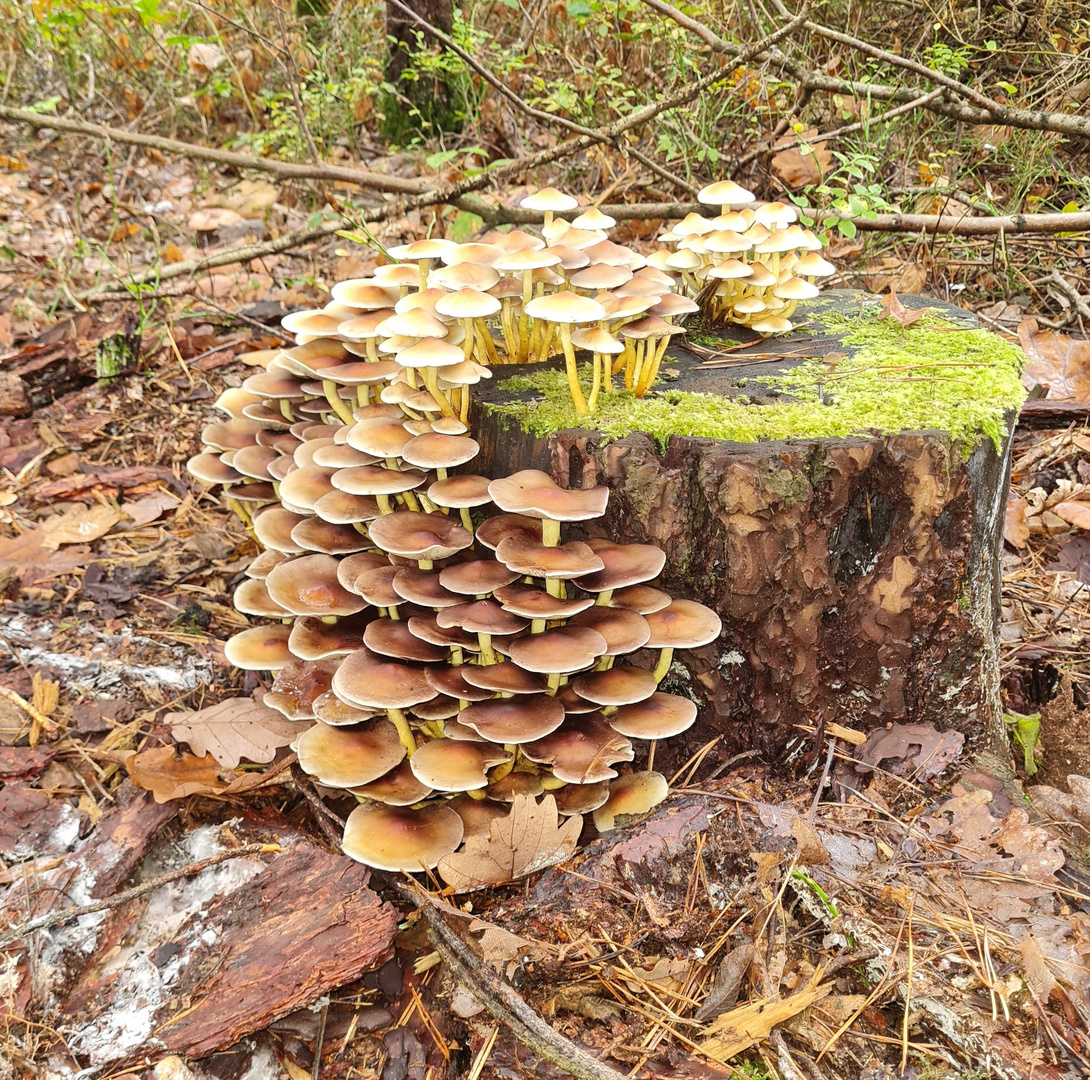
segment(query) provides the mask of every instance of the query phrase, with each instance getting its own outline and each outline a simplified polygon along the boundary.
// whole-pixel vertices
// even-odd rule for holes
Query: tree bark
[[[409,115],[404,103],[395,97],[383,107],[387,117],[383,127],[392,133],[402,135],[415,128],[419,131],[420,121],[449,130],[452,112],[451,89],[444,79],[430,76],[406,81],[401,77],[412,64],[412,55],[418,50],[419,28],[392,4],[386,4],[386,23],[390,49],[384,77],[420,116],[415,118]],[[432,25],[449,35],[453,25],[453,0],[404,0],[405,4]],[[422,47],[431,48],[431,44],[425,37]]]
[[[756,748],[768,760],[795,768],[809,767],[821,751],[823,725],[831,721],[865,730],[895,722],[920,722],[963,732],[970,747],[1004,746],[998,675],[998,624],[1002,519],[1009,472],[1009,435],[1001,452],[984,436],[966,460],[943,431],[908,431],[895,435],[852,438],[799,438],[750,444],[673,436],[663,454],[643,433],[608,442],[594,430],[570,429],[541,440],[481,406],[474,430],[482,446],[479,470],[491,475],[531,467],[547,469],[565,487],[605,483],[612,489],[607,514],[589,532],[618,541],[658,543],[668,554],[661,585],[674,596],[694,598],[717,609],[725,628],[718,642],[678,655],[664,688],[692,697],[700,706],[699,722],[684,736],[664,742],[656,760],[669,767],[718,734],[720,760]],[[481,392],[483,403],[511,397],[493,385]],[[750,395],[753,375],[775,374],[774,364],[750,365]],[[799,729],[800,723],[818,727],[813,736]]]

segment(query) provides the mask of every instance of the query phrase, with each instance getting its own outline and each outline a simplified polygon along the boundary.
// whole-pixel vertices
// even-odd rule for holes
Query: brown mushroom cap
[[[367,603],[383,608],[400,605],[402,599],[393,588],[393,580],[399,568],[388,563],[362,572],[357,577],[353,585],[353,591],[363,597]]]
[[[330,691],[317,697],[313,704],[316,718],[327,724],[334,726],[346,726],[357,725],[377,715],[382,715],[381,711],[366,709],[358,709],[341,701],[334,693]]]
[[[580,541],[572,541],[562,545],[550,546],[535,542],[523,536],[516,535],[505,538],[496,547],[496,557],[516,575],[527,575],[549,579],[561,579],[568,580],[584,577],[602,569],[603,561],[587,544]]]
[[[484,477],[468,474],[444,478],[435,482],[428,489],[428,498],[438,506],[452,508],[474,507],[486,504],[492,500],[488,492],[489,480]]]
[[[305,550],[333,555],[341,555],[359,552],[369,547],[370,543],[367,537],[349,525],[334,524],[317,517],[308,517],[292,528],[291,539]]]
[[[368,571],[388,566],[390,561],[385,555],[373,552],[359,552],[339,560],[337,568],[337,577],[342,586],[352,592],[356,592],[355,583],[360,576]]]
[[[520,536],[539,544],[542,536],[542,520],[518,514],[499,514],[484,521],[476,528],[476,539],[485,546],[494,550],[502,540],[508,537]]]
[[[470,461],[478,455],[480,447],[476,441],[465,436],[446,435],[438,432],[431,432],[427,434],[418,435],[407,442],[402,449],[401,456],[408,463],[425,469],[452,468]]]
[[[555,696],[561,701],[567,714],[574,715],[595,712],[600,710],[601,706],[580,697],[575,691],[572,685],[569,683],[560,687]]]
[[[535,694],[544,693],[548,688],[548,680],[544,675],[527,671],[510,662],[487,665],[464,665],[460,670],[464,681],[474,687],[485,691],[509,694]]]
[[[369,783],[386,774],[404,758],[405,751],[394,725],[384,718],[376,717],[354,727],[335,727],[319,722],[302,733],[295,742],[300,768],[328,787],[346,788]]]
[[[545,472],[531,469],[517,472],[507,477],[492,481],[488,488],[491,498],[504,512],[536,518],[546,518],[558,521],[570,521],[585,520],[601,516],[605,511],[610,490],[603,485],[587,489],[563,489]]]
[[[500,744],[518,744],[539,739],[557,729],[564,722],[565,714],[563,705],[553,697],[546,694],[533,694],[479,702],[470,705],[459,713],[458,722],[471,727],[490,742]],[[493,665],[505,668],[510,665]]]
[[[381,509],[376,499],[370,496],[357,495],[335,489],[320,498],[314,504],[313,509],[316,515],[325,521],[335,524],[350,524],[367,522],[381,516]]]
[[[440,573],[440,581],[444,588],[464,596],[477,596],[491,593],[496,589],[509,585],[519,577],[518,573],[510,570],[502,563],[492,559],[474,560],[446,567]]]
[[[287,644],[291,652],[298,659],[312,661],[347,655],[362,646],[363,632],[369,619],[367,613],[338,619],[335,623],[326,623],[321,618],[311,617],[295,618]]]
[[[656,772],[635,772],[623,776],[611,782],[609,799],[593,814],[593,821],[599,832],[605,832],[615,828],[615,818],[620,815],[630,815],[646,813],[667,798],[669,788],[665,777]]]
[[[187,463],[187,469],[195,478],[205,483],[218,484],[228,484],[241,479],[242,474],[229,465],[223,462],[220,455],[216,453],[205,452],[191,457]]]
[[[553,620],[569,618],[592,606],[593,600],[586,598],[565,599],[552,596],[545,590],[537,587],[520,584],[512,584],[492,591],[494,598],[500,602],[504,609],[525,618]]]
[[[230,467],[245,476],[259,480],[268,480],[272,478],[268,466],[279,457],[277,451],[271,447],[256,444],[252,446],[243,447],[233,453]]]
[[[241,613],[266,618],[286,618],[290,613],[272,599],[262,578],[247,578],[236,587],[232,600],[234,608]]]
[[[421,783],[412,772],[408,759],[404,759],[396,766],[383,776],[367,784],[349,788],[351,794],[393,806],[408,806],[421,802],[433,793],[432,789]]]
[[[605,651],[606,643],[602,635],[589,628],[565,626],[508,642],[499,647],[508,654],[515,663],[529,671],[544,673],[573,673],[592,665]]]
[[[235,634],[224,643],[225,657],[231,665],[243,670],[278,670],[293,659],[288,646],[290,627],[284,624],[252,627]]]
[[[441,583],[439,571],[420,570],[416,567],[400,567],[392,580],[392,587],[399,596],[408,601],[425,607],[436,608],[448,607],[464,603],[464,597],[445,588]]]
[[[430,685],[420,669],[404,664],[387,661],[364,647],[346,657],[333,678],[333,690],[343,700],[357,707],[387,709],[403,709],[434,698],[439,692]]]
[[[660,610],[668,606],[672,601],[670,595],[662,590],[646,585],[633,585],[614,592],[610,600],[609,607],[635,611],[644,616],[652,612]]]
[[[272,599],[292,614],[325,616],[354,614],[366,606],[361,597],[346,590],[340,583],[337,576],[338,562],[334,557],[324,554],[315,554],[281,562],[267,575],[265,582]]]
[[[411,616],[407,621],[409,631],[421,641],[444,648],[460,648],[475,652],[480,650],[479,638],[457,627],[443,627],[439,625],[435,616],[430,616]]]
[[[570,625],[587,626],[598,631],[605,639],[607,643],[606,655],[621,655],[633,652],[645,645],[650,636],[650,630],[642,616],[635,612],[596,605],[572,617]]]
[[[620,706],[643,701],[655,693],[658,684],[652,672],[639,668],[622,666],[582,675],[572,680],[572,687],[579,696],[600,706]]]
[[[491,696],[491,691],[477,687],[467,682],[464,677],[466,671],[477,670],[473,665],[460,665],[451,667],[428,667],[424,673],[429,684],[439,693],[462,700],[469,701],[485,700]]]
[[[478,836],[489,837],[492,821],[507,816],[510,808],[489,799],[476,799],[468,795],[458,795],[444,803],[456,812],[462,819],[464,827],[464,837]]]
[[[556,802],[558,813],[564,816],[588,813],[603,805],[609,798],[609,781],[601,781],[593,784],[567,784],[563,787],[552,792]]]
[[[488,796],[494,800],[510,803],[519,795],[526,795],[534,798],[544,791],[540,776],[535,773],[531,773],[514,771],[501,779],[490,784],[488,791]]]
[[[499,747],[487,742],[481,743],[447,739],[433,739],[418,749],[410,759],[411,768],[418,780],[438,791],[462,792],[484,788],[488,783],[487,769],[511,761],[511,755]]]
[[[415,634],[407,622],[392,620],[388,618],[380,618],[370,621],[364,633],[364,644],[375,653],[395,659],[426,663],[442,661],[448,657],[445,649],[432,644]]]
[[[515,634],[526,628],[528,624],[526,620],[506,611],[497,603],[489,598],[441,609],[436,616],[439,627],[458,627],[474,634],[499,635]]]
[[[719,616],[711,609],[695,601],[675,599],[666,607],[645,616],[651,632],[647,645],[652,648],[694,648],[709,644],[719,636],[722,626]]]
[[[588,542],[603,563],[602,570],[580,581],[580,587],[592,593],[641,583],[659,576],[665,564],[665,553],[655,545],[639,544],[616,544],[609,541],[596,539]]]
[[[314,663],[292,660],[278,671],[271,688],[262,699],[262,704],[279,712],[290,720],[309,720],[315,717],[314,705],[315,699],[330,691],[332,676],[338,665],[337,661],[326,661]]]
[[[406,442],[413,437],[404,427],[403,419],[389,416],[369,416],[354,424],[347,434],[347,444],[360,451],[378,458],[397,457]]]
[[[332,486],[341,492],[361,496],[392,495],[416,489],[427,482],[427,475],[413,470],[404,471],[376,466],[362,466],[337,470],[332,476]]]
[[[440,695],[430,701],[416,705],[412,710],[412,715],[424,721],[447,721],[457,716],[461,706],[459,700],[444,695]]]
[[[423,561],[446,558],[472,545],[473,535],[456,521],[442,514],[432,514],[410,511],[398,511],[374,521],[369,528],[371,538],[375,545],[392,554]]]
[[[215,422],[207,425],[201,431],[201,442],[222,451],[236,449],[255,444],[257,432],[264,430],[264,423],[246,418]]]
[[[291,533],[295,526],[304,520],[306,516],[293,513],[280,506],[271,506],[252,516],[254,536],[263,547],[286,554],[297,554],[303,551],[303,547],[291,538]]]
[[[631,743],[612,729],[598,713],[568,718],[559,729],[539,740],[522,746],[522,753],[530,760],[550,765],[555,776],[567,782],[581,784],[594,783],[615,777],[618,773],[610,767],[614,763],[633,760],[634,753]]]
[[[697,719],[697,707],[693,702],[681,696],[656,692],[643,700],[629,704],[624,704],[608,717],[608,721],[615,730],[631,738],[654,739],[672,737],[688,729]]]
[[[461,816],[443,803],[433,802],[418,809],[377,804],[364,804],[353,810],[346,823],[342,849],[349,857],[374,868],[394,872],[414,872],[423,869],[433,869],[444,856],[453,853],[461,843],[464,832]]]
[[[285,476],[280,482],[279,494],[282,502],[307,510],[312,510],[316,502],[323,496],[333,490],[331,479],[336,470],[315,466],[308,466],[296,469]]]
[[[269,571],[287,556],[283,553],[273,550],[267,550],[262,552],[246,567],[245,574],[249,577],[257,579],[263,579]]]

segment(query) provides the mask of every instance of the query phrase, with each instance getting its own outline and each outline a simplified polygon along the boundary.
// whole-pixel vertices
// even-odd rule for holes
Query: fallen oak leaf
[[[56,551],[61,545],[85,543],[95,540],[102,536],[121,520],[122,515],[111,507],[100,505],[95,505],[88,508],[75,508],[62,515],[55,515],[44,520],[42,524],[43,533],[42,545],[45,549]]]
[[[234,770],[243,759],[261,764],[271,762],[278,749],[291,743],[310,722],[289,721],[280,713],[250,698],[233,698],[201,710],[187,710],[168,714],[164,719],[176,741],[187,743],[197,756],[210,755],[221,766]]]
[[[516,795],[509,814],[491,822],[489,837],[475,836],[468,838],[462,851],[445,857],[437,865],[444,882],[460,893],[507,883],[563,861],[574,854],[582,826],[582,816],[573,814],[559,827],[555,798],[548,794],[539,802],[529,795]]]
[[[1067,501],[1056,504],[1050,508],[1053,513],[1070,524],[1082,529],[1090,529],[1090,502],[1074,501]]]
[[[233,774],[220,769],[210,754],[200,758],[185,752],[176,755],[172,747],[160,747],[138,753],[130,752],[125,756],[124,763],[130,778],[135,785],[151,792],[157,804],[197,794],[220,794],[235,778]]]
[[[878,315],[879,319],[889,318],[898,322],[902,328],[902,332],[921,318],[930,310],[926,308],[914,309],[907,309],[897,295],[895,286],[891,282],[888,294],[881,298],[882,313]]]

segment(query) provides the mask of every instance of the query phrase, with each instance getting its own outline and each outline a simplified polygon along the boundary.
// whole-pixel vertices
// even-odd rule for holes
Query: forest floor
[[[210,242],[224,247],[300,227],[308,218],[302,190],[133,151],[109,165],[92,143],[28,142],[12,128],[3,131],[0,308],[0,847],[5,958],[0,1077],[293,1078],[564,1076],[465,989],[502,971],[529,1008],[622,1075],[637,1077],[1060,1078],[1090,1071],[1090,879],[1083,868],[1090,814],[1090,668],[1090,521],[1078,517],[1090,484],[1090,427],[1018,428],[1004,558],[1003,688],[1011,712],[1041,715],[1035,775],[957,758],[958,747],[933,731],[838,735],[825,802],[816,802],[814,779],[791,782],[749,763],[715,777],[698,757],[673,778],[670,800],[641,824],[593,841],[564,866],[456,909],[417,885],[417,914],[384,875],[366,873],[337,854],[291,780],[284,741],[272,730],[245,766],[179,770],[169,718],[260,692],[266,683],[227,664],[222,642],[247,622],[231,608],[231,592],[257,550],[246,528],[184,470],[221,390],[246,378],[254,352],[277,347],[279,315],[324,300],[329,283],[373,268],[369,250],[337,238],[149,290],[138,300],[78,301],[122,271],[211,250],[189,225],[196,210],[231,208],[240,219]],[[958,294],[994,331],[1020,340],[1032,359],[1026,381],[1050,386],[1050,400],[1090,404],[1090,340],[1046,327],[1062,297],[1043,291],[997,299],[987,283]],[[965,268],[967,243],[884,242],[880,251],[841,239],[831,251],[839,285],[926,293]],[[476,948],[468,975],[426,933],[428,910],[455,918]],[[455,227],[457,219],[426,211],[380,226],[375,239],[392,243]],[[96,354],[119,334],[137,345],[138,361],[114,379],[96,380]],[[402,154],[366,166],[414,176],[422,163]],[[1017,240],[1047,262],[1053,240]],[[995,254],[990,240],[975,253],[984,277]],[[651,225],[619,230],[621,242],[639,242]],[[228,946],[247,961],[218,971]]]

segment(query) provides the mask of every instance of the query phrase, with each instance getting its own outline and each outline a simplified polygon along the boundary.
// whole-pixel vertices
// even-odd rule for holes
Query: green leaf
[[[448,229],[446,238],[457,243],[466,243],[484,226],[483,218],[471,212],[464,211],[459,213]]]
[[[440,151],[426,156],[424,160],[425,164],[428,168],[437,169],[448,163],[460,154],[460,150],[448,150],[446,151]]]
[[[58,95],[37,102],[26,107],[27,111],[39,114],[55,114],[57,110],[57,106],[61,99]]]
[[[849,220],[839,220],[837,227],[841,234],[850,239],[854,239],[857,234],[857,229],[855,224]]]
[[[587,0],[569,0],[567,7],[567,14],[569,18],[589,18],[592,14],[592,10]]]

